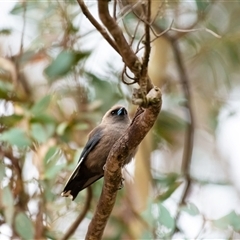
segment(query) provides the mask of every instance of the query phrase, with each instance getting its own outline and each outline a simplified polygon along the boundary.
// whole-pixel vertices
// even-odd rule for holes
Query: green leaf
[[[122,96],[117,85],[109,80],[106,80],[108,81],[99,78],[99,77],[92,73],[86,72],[86,74],[88,78],[91,82],[93,87],[94,87],[95,94],[94,99],[97,100],[101,100],[103,104],[104,109],[101,109],[105,111],[111,107],[113,102],[117,102],[118,100],[122,99]]]
[[[11,94],[12,94],[13,90],[14,89],[12,84],[7,82],[0,81],[0,100],[1,98],[4,99],[9,99]]]
[[[0,35],[10,35],[12,33],[12,29],[8,28],[2,28],[4,29],[0,29]]]
[[[46,75],[51,79],[49,80],[54,80],[60,77],[62,77],[66,75],[72,68],[74,66],[78,63],[78,61],[89,56],[89,52],[81,52],[67,51],[65,50],[61,52],[56,58],[44,71]]]
[[[58,151],[59,153],[59,149],[58,148],[54,146],[55,147],[50,147],[46,154],[44,158],[44,164],[46,165],[51,159],[52,158],[57,154]]]
[[[176,173],[167,173],[169,174],[162,175],[154,178],[154,182],[155,180],[156,182],[161,184],[163,186],[168,186],[174,183],[179,180],[180,175]]]
[[[59,124],[56,131],[59,136],[60,134],[60,136],[64,134],[65,131],[68,126],[68,122],[63,122]]]
[[[55,164],[49,164],[46,169],[44,173],[45,179],[54,179],[59,172],[65,167],[65,164],[56,164],[55,160],[53,163]]]
[[[169,198],[172,194],[181,184],[181,182],[175,182],[173,183],[172,183],[164,193],[162,193],[158,196],[157,196],[156,200],[158,201],[162,201],[160,202],[164,201]]]
[[[34,105],[31,109],[32,114],[36,115],[40,115],[45,111],[46,111],[49,105],[51,100],[51,96],[49,95],[44,96],[40,101],[39,101],[35,104]]]
[[[1,160],[0,165],[0,183],[2,181],[5,175],[5,166],[3,162]]]
[[[55,131],[55,125],[53,124],[47,124],[43,125],[39,123],[35,123],[31,124],[31,132],[32,136],[37,142],[42,143],[46,141],[52,136]]]
[[[158,136],[162,136],[160,137],[164,139],[169,143],[173,145],[175,140],[176,142],[176,134],[183,131],[186,125],[186,122],[178,116],[170,112],[166,111],[163,110],[159,116],[156,123],[154,127],[154,129]]]
[[[19,121],[23,119],[23,115],[11,114],[13,115],[7,116],[1,116],[0,123],[1,124],[6,125],[4,126],[10,127],[14,125],[19,122]]]
[[[17,145],[16,146],[21,148],[23,147],[26,147],[31,145],[31,141],[30,140],[23,130],[18,128],[13,128],[9,130],[2,133],[2,135],[0,135],[0,140],[8,143],[13,146],[13,145]]]
[[[56,163],[58,162],[60,157],[60,153],[59,149],[55,147],[51,147],[48,151],[44,159],[44,165],[45,169],[44,174],[45,179],[53,179],[59,172],[64,166],[65,168],[65,164],[60,164]]]
[[[6,187],[2,189],[2,196],[1,196],[3,208],[4,210],[4,214],[6,221],[10,227],[12,225],[12,221],[14,213],[14,201],[12,193],[9,187],[7,185]]]
[[[181,206],[181,211],[183,211],[187,213],[192,216],[195,216],[199,214],[199,211],[197,207],[192,203],[187,203],[187,205],[182,207]]]
[[[18,3],[16,4],[15,4],[14,8],[10,11],[10,15],[11,14],[15,15],[20,14],[25,11],[25,7],[23,3]],[[38,2],[36,1],[27,1],[26,4],[26,10],[29,11],[31,9],[38,8]]]
[[[196,4],[199,11],[203,11],[207,9],[206,8],[210,5],[210,2],[205,0],[196,0]]]
[[[32,222],[26,214],[22,212],[18,213],[15,219],[15,226],[16,232],[20,235],[22,239],[31,240],[29,239],[34,239],[34,227]]]
[[[141,213],[141,217],[142,217],[147,221],[150,226],[153,226],[154,224],[154,218],[152,212],[153,207],[153,203],[151,199],[148,199],[147,206],[147,208]]]
[[[48,137],[48,135],[45,128],[40,124],[36,123],[37,124],[32,124],[31,127],[31,133],[33,137],[37,142],[42,143],[46,141],[47,141]]]
[[[47,114],[41,113],[39,116],[39,114],[32,117],[31,120],[32,123],[36,123],[49,124],[54,124],[54,125],[56,124],[56,120],[51,116]]]
[[[55,236],[56,232],[55,231],[51,231],[48,229],[45,230],[45,236],[48,238],[46,239],[57,240],[57,237]]]
[[[231,211],[230,213],[219,219],[213,221],[213,222],[216,227],[226,230],[224,229],[228,229],[228,227],[232,227],[233,230],[237,232],[240,231],[240,216],[236,214],[236,212],[235,211]]]
[[[159,219],[158,219],[161,225],[163,225],[168,228],[168,229],[173,230],[175,225],[175,222],[173,218],[167,209],[168,208],[166,208],[161,204],[159,204],[159,209],[160,213],[159,215]]]

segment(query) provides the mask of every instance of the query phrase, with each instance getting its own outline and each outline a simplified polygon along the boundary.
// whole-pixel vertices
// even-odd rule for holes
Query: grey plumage
[[[103,168],[106,162],[109,153],[112,147],[121,136],[130,124],[130,120],[126,109],[122,106],[114,106],[104,115],[100,124],[90,132],[88,140],[81,154],[78,164],[69,178],[67,182],[61,195],[65,197],[71,196],[73,201],[79,192],[101,178],[104,174]],[[133,153],[125,160],[124,165],[130,162],[133,156]]]

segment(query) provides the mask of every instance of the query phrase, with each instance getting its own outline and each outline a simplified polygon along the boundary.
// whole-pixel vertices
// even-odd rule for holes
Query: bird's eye
[[[112,111],[111,110],[111,115],[114,116],[120,116],[127,115],[127,110],[123,107],[119,108],[118,108]]]

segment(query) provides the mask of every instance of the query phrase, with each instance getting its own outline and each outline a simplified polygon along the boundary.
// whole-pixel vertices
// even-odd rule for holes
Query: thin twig
[[[131,48],[136,37],[141,20],[140,22],[139,18],[133,34],[132,37],[130,44]]]
[[[192,98],[190,88],[190,84],[183,62],[181,55],[181,51],[180,51],[178,42],[173,40],[172,45],[173,51],[175,59],[180,76],[180,80],[182,84],[182,89],[186,99],[187,117],[189,121],[187,125],[187,130],[185,138],[185,145],[183,154],[182,169],[183,174],[189,174],[191,158],[192,158],[193,145],[194,137],[194,128],[195,124],[193,111],[192,102]]]
[[[116,22],[117,18],[116,14],[117,8],[117,0],[114,0],[113,11],[113,17],[115,20]]]
[[[90,205],[92,198],[92,191],[91,187],[88,187],[87,190],[87,195],[84,207],[82,211],[77,218],[70,227],[62,238],[61,240],[65,240],[69,239],[69,237],[73,235],[79,225],[82,221],[86,215],[90,207]]]
[[[133,4],[132,2],[131,6],[127,5],[124,3],[122,3],[126,1],[120,1],[121,5],[120,6],[120,11],[119,11],[117,19],[118,19],[118,22],[122,19],[128,14],[131,12],[133,12],[135,8],[137,8],[140,3],[141,5],[141,1],[137,1]]]
[[[154,33],[155,37],[155,39],[154,37],[151,41],[151,44],[153,42],[165,34],[169,31],[171,30],[171,24],[169,27],[159,34]],[[137,53],[144,48],[144,46],[140,47],[138,45],[138,49],[136,53]]]
[[[25,1],[22,3],[23,7],[23,24],[21,38],[20,48],[19,55],[21,57],[23,52],[24,38],[26,23],[26,9],[27,11],[26,6],[27,8],[26,4],[27,4]]]
[[[93,16],[89,11],[83,0],[77,0],[77,1],[79,5],[82,10],[83,13],[88,19],[92,24],[99,32],[105,39],[115,50],[115,51],[119,53],[118,47],[116,45],[112,38],[110,37],[105,28],[102,27],[99,23]]]
[[[160,11],[163,6],[164,2],[162,2],[158,7],[157,11],[154,17],[153,17],[151,21],[151,26],[153,24],[159,15]]]
[[[181,29],[172,27],[171,30],[178,32],[185,33],[200,31],[205,31],[213,35],[213,36],[217,38],[221,38],[221,36],[214,32],[214,31],[207,28],[194,28],[196,29],[192,28],[186,29]]]
[[[147,4],[144,7],[146,21],[145,24],[145,43],[144,41],[145,49],[143,58],[142,71],[142,76],[146,76],[147,75],[147,71],[149,59],[151,48],[150,44],[151,44],[150,30],[150,26],[149,23],[151,19],[151,0],[148,0]]]
[[[182,58],[181,53],[178,42],[173,39],[170,38],[172,45],[173,52],[176,63],[180,77],[181,84],[182,86],[182,90],[186,99],[186,105],[187,117],[188,121],[185,136],[183,154],[181,170],[185,177],[186,183],[185,189],[184,189],[179,206],[183,205],[185,203],[187,195],[188,195],[191,184],[190,169],[193,148],[194,142],[194,137],[195,127],[194,129],[195,124],[192,103],[192,97],[190,89],[190,84],[186,71],[185,67],[184,67]],[[178,211],[176,217],[176,223],[178,220],[180,215],[180,211]]]
[[[141,49],[145,48],[144,47],[144,46],[140,48],[140,44],[141,44],[145,36],[145,32],[139,40],[136,48],[135,53],[136,55],[140,50]]]

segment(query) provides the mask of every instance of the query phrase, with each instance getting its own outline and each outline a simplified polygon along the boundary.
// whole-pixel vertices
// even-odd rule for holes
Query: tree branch
[[[183,93],[186,99],[185,105],[187,110],[186,114],[187,116],[188,122],[185,134],[184,145],[181,170],[184,176],[186,183],[185,187],[182,194],[179,204],[179,207],[185,203],[187,195],[188,195],[191,184],[190,169],[194,141],[195,123],[192,104],[192,97],[190,89],[190,82],[187,75],[186,70],[183,63],[181,52],[179,46],[178,39],[177,37],[173,37],[166,33],[164,36],[168,40],[172,47],[173,51],[174,58],[176,62],[177,70],[178,70],[181,84]],[[180,214],[180,209],[178,208],[176,215],[176,222],[178,221]],[[163,31],[158,25],[154,24],[154,28],[161,32]],[[175,233],[177,229],[177,225],[174,231]]]
[[[120,53],[119,52],[118,48],[112,38],[110,37],[105,28],[102,27],[98,22],[92,15],[89,11],[83,0],[77,0],[77,1],[79,5],[82,10],[83,13],[88,19],[92,24],[105,39],[116,51],[116,52]]]
[[[190,167],[192,158],[192,154],[194,142],[195,123],[194,118],[192,103],[192,98],[191,94],[189,81],[183,62],[181,55],[181,51],[180,51],[178,42],[177,40],[173,38],[169,38],[172,45],[173,52],[177,66],[180,77],[181,84],[182,86],[182,90],[186,99],[187,116],[189,123],[188,121],[187,128],[185,134],[184,146],[183,153],[181,170],[185,178],[186,183],[181,199],[179,203],[179,206],[183,205],[186,201],[186,198],[189,192],[190,186],[191,186]],[[180,209],[178,208],[176,216],[176,222],[178,221],[180,214]]]
[[[86,239],[90,240],[95,240],[101,239],[106,224],[114,205],[117,193],[121,180],[121,170],[123,163],[127,156],[134,152],[136,148],[140,143],[152,127],[160,111],[162,102],[160,89],[155,87],[147,95],[147,99],[150,105],[145,109],[139,108],[130,126],[123,135],[116,143],[111,150],[108,157],[104,174],[104,186],[93,218],[88,228]]]
[[[70,227],[62,238],[61,240],[66,240],[71,236],[73,235],[79,225],[82,221],[86,215],[90,207],[90,205],[92,198],[92,191],[91,187],[88,187],[87,190],[87,194],[86,201],[84,207],[82,211],[77,218]]]
[[[148,64],[150,55],[151,47],[150,27],[151,15],[151,0],[148,0],[146,6],[143,6],[144,15],[145,21],[144,20],[145,34],[145,42],[144,40],[145,49],[143,59],[143,70],[145,76],[147,73]]]
[[[98,3],[99,16],[102,22],[108,30],[114,39],[116,44],[123,59],[129,69],[135,74],[137,78],[140,76],[141,67],[141,63],[140,61],[131,48],[125,38],[122,32],[122,31],[116,22],[110,15],[108,7],[109,0],[99,0]]]

